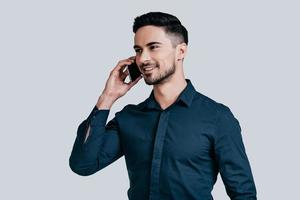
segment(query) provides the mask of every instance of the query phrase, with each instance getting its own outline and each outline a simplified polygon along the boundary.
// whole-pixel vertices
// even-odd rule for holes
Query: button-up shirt
[[[243,143],[240,124],[229,108],[196,91],[189,79],[185,79],[187,84],[174,103],[163,110],[155,99],[153,90],[148,98],[137,105],[131,104],[126,105],[121,111],[115,113],[114,117],[106,124],[110,109],[99,109],[95,106],[89,116],[78,126],[76,138],[69,161],[70,167],[75,173],[85,176],[93,174],[124,156],[130,182],[130,186],[127,192],[129,200],[213,200],[211,193],[219,172],[224,183],[228,196],[235,200],[256,200],[256,190],[250,166]]]

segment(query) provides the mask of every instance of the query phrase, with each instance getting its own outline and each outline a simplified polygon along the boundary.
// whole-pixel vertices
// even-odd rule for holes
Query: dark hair
[[[176,36],[179,40],[179,44],[180,43],[184,42],[188,45],[188,32],[184,26],[181,23],[178,18],[170,14],[161,12],[150,12],[136,17],[134,20],[133,28],[133,32],[136,33],[138,29],[142,27],[147,25],[151,25],[161,27],[163,27],[166,33],[167,34]],[[175,42],[173,41],[173,46],[176,46],[178,43],[174,44]]]

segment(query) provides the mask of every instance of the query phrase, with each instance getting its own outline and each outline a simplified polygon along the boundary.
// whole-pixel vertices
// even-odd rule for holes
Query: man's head
[[[158,12],[150,12],[143,15],[136,17],[133,26],[133,32],[135,33],[134,42],[134,48],[136,52],[136,61],[138,66],[144,77],[145,82],[149,85],[153,85],[161,83],[177,73],[182,73],[182,63],[187,50],[188,38],[188,32],[178,19],[174,16],[166,13]],[[152,70],[146,71],[146,67],[153,68]]]

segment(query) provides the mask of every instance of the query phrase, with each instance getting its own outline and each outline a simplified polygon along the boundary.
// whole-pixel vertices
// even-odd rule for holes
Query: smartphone
[[[129,65],[128,64],[129,77],[131,81],[135,81],[141,74],[141,73],[135,61],[134,63],[133,63]]]

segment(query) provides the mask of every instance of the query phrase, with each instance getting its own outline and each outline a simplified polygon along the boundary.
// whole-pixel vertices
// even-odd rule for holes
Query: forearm
[[[113,104],[116,100],[116,98],[111,96],[111,95],[108,94],[104,92],[99,96],[97,103],[96,102],[96,106],[99,110],[106,109],[111,109],[111,108]]]
[[[101,142],[103,134],[105,134],[105,127],[106,121],[110,110],[105,110],[97,111],[96,105],[92,112],[87,119],[82,122],[78,127],[77,134],[73,147],[69,161],[70,166],[73,171],[78,174],[83,175],[89,175],[99,170],[98,161],[98,153],[101,148]]]
[[[115,101],[115,99],[104,93],[102,93],[99,97],[97,102],[93,110],[93,112],[96,112],[98,110],[110,110],[112,106]],[[91,127],[89,123],[89,121],[88,119],[88,123],[87,127],[88,125],[87,131],[85,131],[84,143],[85,143],[90,134],[90,131]]]

